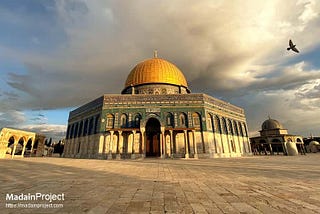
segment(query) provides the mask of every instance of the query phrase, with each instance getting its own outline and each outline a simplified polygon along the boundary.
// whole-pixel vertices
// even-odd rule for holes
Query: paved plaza
[[[320,154],[309,154],[305,156],[268,156],[221,159],[202,159],[198,160],[190,159],[167,160],[157,159],[131,160],[95,160],[83,159],[47,158],[0,159],[0,181],[1,203],[0,213],[141,213],[320,213]],[[7,194],[22,195],[39,193],[46,194],[64,194],[64,200],[54,200],[52,204],[62,204],[64,208],[5,208],[9,204],[29,204],[50,203],[42,200],[32,201],[22,201],[6,200]]]

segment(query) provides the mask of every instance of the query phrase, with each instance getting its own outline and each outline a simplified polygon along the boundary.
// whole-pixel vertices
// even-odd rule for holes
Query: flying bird
[[[290,49],[295,52],[298,53],[299,53],[299,51],[296,47],[296,44],[295,46],[290,38],[289,43],[289,47],[287,48],[288,52]]]

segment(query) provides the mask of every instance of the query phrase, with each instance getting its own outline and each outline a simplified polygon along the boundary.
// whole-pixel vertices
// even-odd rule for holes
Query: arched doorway
[[[15,140],[13,136],[11,136],[8,141],[7,150],[7,152],[5,153],[12,155],[13,150],[14,148],[14,144]]]
[[[153,118],[150,118],[146,124],[146,156],[149,157],[159,157],[160,155],[160,123],[157,119]]]
[[[24,145],[25,142],[23,137],[22,136],[19,140],[17,145],[16,146],[15,155],[24,155],[22,154]]]
[[[32,139],[30,138],[27,142],[25,149],[25,155],[31,156],[29,155],[31,155],[32,145]]]
[[[281,153],[285,154],[285,153],[282,142],[278,139],[273,139],[272,142],[272,149],[274,153],[275,154],[279,155],[279,153]]]

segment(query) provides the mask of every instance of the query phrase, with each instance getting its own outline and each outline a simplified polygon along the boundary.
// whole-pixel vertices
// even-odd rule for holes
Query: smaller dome
[[[269,118],[269,119],[263,122],[262,126],[262,130],[280,129],[283,129],[283,126],[276,120]]]
[[[312,145],[319,145],[320,143],[316,141],[312,141],[308,144],[311,146]]]

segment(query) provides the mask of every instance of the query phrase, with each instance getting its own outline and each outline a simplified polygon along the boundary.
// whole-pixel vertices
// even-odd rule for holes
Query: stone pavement
[[[309,154],[305,156],[267,156],[223,159],[203,159],[199,160],[189,159],[167,160],[155,159],[133,160],[102,160],[49,158],[0,159],[0,213],[141,213],[320,213],[320,154]],[[22,195],[20,193],[29,194],[44,193],[64,194],[64,201],[53,201],[52,203],[63,204],[63,208],[6,208],[7,203],[26,203],[50,203],[45,201],[6,201],[6,194]]]

